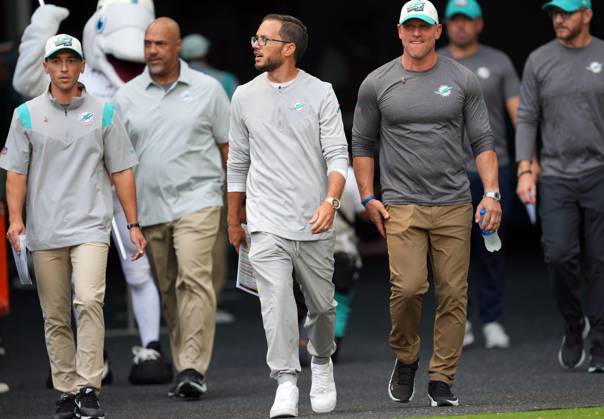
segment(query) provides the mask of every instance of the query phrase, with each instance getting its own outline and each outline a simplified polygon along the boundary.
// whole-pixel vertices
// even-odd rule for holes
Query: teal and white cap
[[[480,6],[476,0],[449,0],[446,7],[445,12],[445,19],[448,19],[456,15],[462,15],[467,17],[471,19],[477,19],[482,17],[482,11]]]
[[[60,51],[65,50],[69,50],[75,52],[83,61],[84,57],[80,41],[76,38],[66,34],[59,34],[49,38],[46,43],[45,50],[45,59],[47,59],[51,56]]]
[[[552,0],[542,6],[542,10],[545,10],[551,7],[556,7],[561,9],[566,12],[573,13],[581,9],[591,9],[591,0]]]
[[[439,23],[438,13],[434,5],[429,0],[410,0],[402,6],[399,22],[400,25],[411,19],[419,19],[429,24],[433,25]]]

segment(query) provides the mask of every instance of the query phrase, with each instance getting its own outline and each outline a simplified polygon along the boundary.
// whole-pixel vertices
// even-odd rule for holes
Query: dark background
[[[281,1],[261,0],[241,2],[233,1],[185,1],[155,0],[156,16],[170,16],[180,23],[183,35],[195,32],[202,33],[213,42],[208,61],[216,67],[235,73],[241,82],[246,82],[256,75],[253,65],[249,37],[254,34],[263,16],[273,12],[291,14],[301,19],[309,29],[310,41],[307,54],[300,63],[300,67],[334,84],[344,112],[353,109],[358,87],[363,78],[373,69],[400,54],[402,49],[395,30],[403,1],[337,1],[299,0]],[[511,57],[520,75],[526,59],[530,52],[553,38],[551,22],[546,14],[540,10],[543,0],[482,0],[481,3],[486,24],[481,41],[504,51]],[[48,0],[48,3],[66,7],[72,12],[60,27],[61,31],[80,36],[85,23],[96,9],[96,0]],[[604,16],[598,16],[600,1],[594,0],[595,16],[592,25],[592,34],[604,39]],[[0,14],[11,13],[10,2],[27,0],[0,0]],[[10,39],[8,23],[0,31],[0,41],[13,41],[18,44],[19,39]],[[446,3],[442,0],[434,3],[442,17]],[[34,11],[38,4],[37,0],[29,0]],[[446,45],[445,36],[437,46]],[[325,59],[330,49],[332,60]],[[339,56],[333,60],[334,52]]]
[[[185,1],[155,0],[156,16],[170,16],[180,23],[183,36],[195,32],[202,33],[212,41],[208,62],[215,67],[234,73],[243,84],[258,74],[254,68],[249,39],[256,31],[262,17],[269,13],[288,13],[300,18],[308,27],[310,39],[308,52],[298,66],[322,79],[332,83],[340,101],[347,134],[349,139],[358,87],[369,72],[401,54],[402,47],[395,31],[403,1],[362,1],[357,3],[340,1],[296,0],[285,1],[263,0],[240,2],[226,0],[220,1]],[[481,0],[483,13],[486,24],[480,41],[509,54],[520,76],[529,53],[554,38],[550,18],[540,9],[545,0]],[[0,52],[12,42],[12,52],[4,53],[3,60],[6,65],[0,67],[1,88],[0,93],[0,136],[5,137],[13,110],[23,100],[10,90],[10,70],[14,65],[20,35],[29,18],[27,7],[29,2],[32,12],[38,5],[38,0],[0,0],[0,48]],[[80,37],[85,24],[96,8],[97,0],[48,0],[47,3],[67,7],[72,13],[61,25],[60,31]],[[594,0],[595,14],[591,27],[593,35],[604,39],[604,17],[598,9],[602,1]],[[512,211],[507,218],[515,225],[527,226],[528,220],[519,201],[515,200]],[[433,2],[443,17],[446,0],[437,0]],[[509,130],[510,151],[513,152],[513,132]],[[436,47],[447,45],[445,34]]]

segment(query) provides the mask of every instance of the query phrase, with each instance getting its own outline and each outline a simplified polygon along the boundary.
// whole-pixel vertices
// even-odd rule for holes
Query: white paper
[[[119,252],[121,257],[124,261],[128,259],[125,248],[120,235],[120,232],[117,225],[115,217],[113,217],[112,220],[112,231],[114,239],[118,247]]]
[[[243,291],[258,297],[258,293],[255,274],[250,261],[249,260],[249,247],[251,243],[251,238],[245,224],[242,224],[242,228],[244,229],[246,238],[247,246],[240,245],[239,252],[236,286]]]
[[[529,219],[531,224],[534,225],[536,224],[536,206],[532,204],[525,204],[525,205]]]
[[[26,235],[19,235],[21,253],[18,255],[15,249],[11,246],[13,253],[14,260],[16,265],[19,278],[21,284],[26,285],[32,285],[32,283],[28,268],[27,247]]]

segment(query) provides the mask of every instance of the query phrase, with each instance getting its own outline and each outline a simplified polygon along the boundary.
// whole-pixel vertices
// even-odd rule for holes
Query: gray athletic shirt
[[[423,72],[411,72],[403,68],[399,57],[370,73],[360,87],[354,118],[352,138],[353,156],[374,157],[375,146],[379,144],[380,171],[383,201],[388,204],[446,205],[471,202],[463,148],[463,134],[467,131],[474,155],[494,149],[493,138],[489,124],[487,109],[483,99],[479,81],[471,71],[453,60],[439,55],[438,62],[430,69]]]
[[[566,48],[556,39],[539,48],[530,55],[524,69],[521,86],[521,98],[516,135],[516,160],[530,160],[536,143],[537,127],[541,128],[542,146],[540,157],[543,176],[554,176],[566,178],[575,178],[587,173],[604,168],[604,41],[594,37],[589,45],[583,48]]]
[[[331,238],[334,230],[315,235],[311,233],[309,221],[326,196],[328,173],[334,170],[346,173],[348,166],[348,153],[339,104],[331,85],[300,70],[293,83],[280,87],[272,87],[265,72],[247,83],[237,88],[231,102],[231,117],[229,137],[230,147],[227,174],[228,192],[246,192],[246,205],[248,226],[251,232],[267,232],[291,240],[317,240]]]
[[[23,104],[15,110],[5,147],[0,157],[0,167],[6,170],[27,175],[27,232],[28,248],[33,251],[59,248],[94,242],[109,243],[113,210],[110,174],[133,167],[137,162],[136,155],[125,130],[116,113],[113,104],[87,94],[83,89],[81,96],[74,98],[69,106],[63,107],[47,92]]]
[[[476,74],[479,79],[489,114],[489,119],[494,138],[499,167],[508,166],[510,161],[509,157],[506,130],[506,101],[513,97],[519,96],[520,82],[515,69],[510,59],[504,52],[481,44],[476,54],[456,61],[463,65]],[[466,166],[469,171],[477,171],[473,153],[466,135],[465,143],[466,155]],[[448,46],[436,51],[442,55],[452,58]]]

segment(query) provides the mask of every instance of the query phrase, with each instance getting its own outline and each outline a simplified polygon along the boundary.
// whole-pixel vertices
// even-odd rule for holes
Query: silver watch
[[[489,192],[485,192],[483,196],[486,197],[493,199],[498,202],[500,202],[501,198],[501,195],[499,191],[487,191]]]

